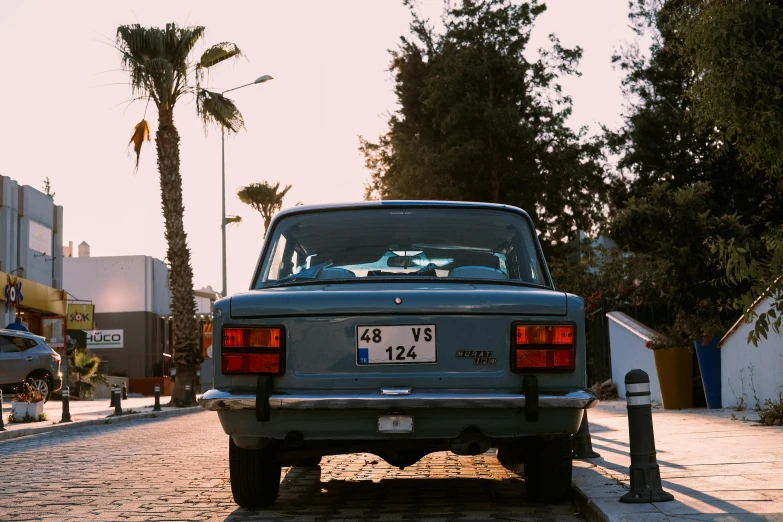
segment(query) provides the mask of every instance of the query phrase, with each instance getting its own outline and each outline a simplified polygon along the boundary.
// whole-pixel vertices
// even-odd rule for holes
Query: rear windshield
[[[462,208],[382,208],[352,209],[295,214],[281,219],[274,228],[255,288],[328,280],[332,282],[381,279],[407,281],[431,278],[459,281],[503,282],[522,283],[548,287],[549,283],[539,258],[530,224],[522,215],[508,211]]]

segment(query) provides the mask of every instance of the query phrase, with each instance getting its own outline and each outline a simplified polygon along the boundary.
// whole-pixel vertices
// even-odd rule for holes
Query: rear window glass
[[[531,225],[523,216],[513,212],[475,208],[449,208],[382,207],[375,209],[352,209],[295,214],[281,219],[274,227],[255,288],[314,280],[327,280],[331,282],[381,279],[407,281],[424,278],[436,278],[444,280],[470,280],[525,283],[546,286],[550,284],[538,254]]]

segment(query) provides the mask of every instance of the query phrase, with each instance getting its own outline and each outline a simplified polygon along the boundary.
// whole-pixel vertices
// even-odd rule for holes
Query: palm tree
[[[197,113],[206,125],[212,121],[231,133],[243,128],[242,116],[232,101],[218,93],[200,87],[205,70],[228,59],[240,56],[241,52],[233,43],[223,42],[208,48],[194,65],[189,56],[196,43],[204,35],[205,27],[180,27],[172,23],[163,28],[145,28],[137,24],[118,26],[116,43],[121,55],[123,67],[129,75],[131,90],[136,99],[153,101],[158,113],[158,126],[155,137],[167,250],[166,256],[170,268],[169,281],[172,298],[173,334],[173,356],[177,377],[171,403],[178,404],[185,399],[185,385],[194,382],[199,365],[203,360],[195,314],[195,303],[193,295],[193,273],[190,261],[190,252],[183,224],[182,178],[180,171],[179,133],[174,123],[174,109],[177,101],[186,96],[195,96]],[[136,152],[136,169],[143,140],[150,141],[149,125],[145,118],[136,125],[131,141]]]
[[[97,355],[90,351],[85,349],[76,349],[69,360],[69,379],[74,388],[74,395],[80,398],[86,398],[93,395],[95,384],[107,382],[104,374],[100,372],[100,367],[101,359]]]
[[[264,236],[265,236],[272,218],[277,211],[282,207],[283,199],[292,186],[288,185],[284,189],[280,190],[280,181],[273,185],[265,182],[251,184],[242,188],[238,192],[238,197],[244,203],[249,205],[260,213],[264,221]]]

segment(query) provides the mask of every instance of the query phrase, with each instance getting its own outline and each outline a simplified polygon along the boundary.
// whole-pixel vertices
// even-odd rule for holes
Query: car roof
[[[0,334],[5,335],[9,335],[21,337],[30,338],[38,340],[45,342],[45,337],[34,334],[30,332],[20,331],[22,330],[4,329],[0,328]]]
[[[447,207],[460,208],[479,208],[511,211],[524,214],[529,217],[529,215],[522,209],[514,206],[502,204],[482,202],[456,201],[424,200],[386,200],[382,201],[367,201],[325,204],[301,205],[284,210],[275,215],[275,219],[288,215],[307,212],[349,209],[360,209],[390,207],[415,207],[419,208],[424,207],[434,207],[443,208]]]

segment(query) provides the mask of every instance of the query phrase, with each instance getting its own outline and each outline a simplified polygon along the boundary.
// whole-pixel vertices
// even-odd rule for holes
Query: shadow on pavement
[[[276,504],[269,508],[258,510],[238,508],[223,520],[230,522],[257,520],[284,520],[296,516],[308,515],[320,520],[343,519],[360,520],[380,518],[400,520],[423,518],[436,518],[470,520],[474,518],[510,520],[553,520],[552,505],[534,504],[526,500],[524,479],[461,478],[456,473],[454,478],[404,477],[393,477],[375,482],[368,480],[321,480],[321,467],[309,468],[292,468],[281,484],[280,495]],[[568,502],[556,507],[565,514],[572,515],[577,510]]]

